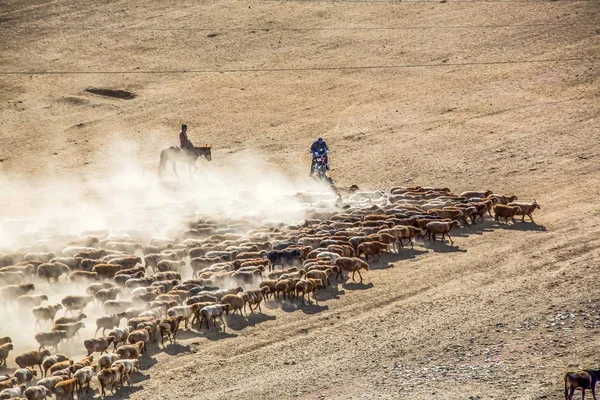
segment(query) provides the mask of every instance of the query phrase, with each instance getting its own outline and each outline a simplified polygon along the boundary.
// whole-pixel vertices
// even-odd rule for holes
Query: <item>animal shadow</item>
[[[251,313],[251,314],[244,316],[237,314],[233,314],[226,317],[225,318],[228,328],[237,331],[241,330],[249,326],[253,326],[259,323],[270,320],[274,320],[277,318],[271,315],[259,313]]]
[[[527,222],[522,222],[519,220],[517,220],[516,224],[508,223],[510,224],[502,223],[498,224],[497,222],[494,226],[499,229],[517,230],[522,231],[529,231],[548,232],[544,225],[539,225],[535,223]]]
[[[362,282],[354,282],[353,283],[351,279],[342,284],[342,287],[347,290],[353,291],[358,290],[365,290],[373,288],[374,286],[372,282],[366,283],[366,284]]]

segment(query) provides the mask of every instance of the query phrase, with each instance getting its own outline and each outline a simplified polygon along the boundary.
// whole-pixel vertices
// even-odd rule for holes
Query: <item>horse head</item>
[[[195,148],[198,154],[204,156],[207,161],[211,161],[212,160],[212,156],[211,152],[212,146],[211,146],[205,145],[207,146],[195,147]]]

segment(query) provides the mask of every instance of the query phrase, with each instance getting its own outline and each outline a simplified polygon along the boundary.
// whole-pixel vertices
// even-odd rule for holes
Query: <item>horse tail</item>
[[[166,156],[167,150],[165,149],[166,150],[162,150],[160,154],[159,169],[158,168],[159,177],[162,177],[162,173],[165,167],[168,160],[168,157]]]

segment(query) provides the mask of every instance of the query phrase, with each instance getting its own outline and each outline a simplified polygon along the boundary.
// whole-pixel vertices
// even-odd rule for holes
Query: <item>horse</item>
[[[176,162],[187,163],[191,174],[197,170],[197,168],[195,164],[198,157],[204,156],[207,161],[212,161],[211,146],[194,147],[195,153],[188,150],[184,150],[178,147],[172,147],[162,150],[160,154],[159,173],[159,177],[162,177],[162,173],[166,166],[167,162],[171,162],[175,175],[179,178],[176,168]]]

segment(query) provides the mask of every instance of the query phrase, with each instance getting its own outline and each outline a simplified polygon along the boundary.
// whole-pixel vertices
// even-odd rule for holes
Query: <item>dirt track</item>
[[[136,398],[320,398],[560,398],[563,372],[572,368],[598,366],[600,318],[596,268],[600,259],[600,128],[599,1],[325,2],[226,1],[158,3],[145,1],[61,2],[7,1],[0,5],[0,100],[1,170],[35,180],[50,176],[80,176],[104,171],[118,149],[109,142],[123,140],[137,144],[136,163],[154,169],[158,151],[176,142],[178,125],[187,121],[192,141],[214,145],[214,164],[223,168],[241,155],[256,151],[291,177],[308,173],[308,159],[301,156],[316,136],[324,136],[334,150],[332,175],[340,184],[379,188],[402,185],[448,186],[454,190],[481,188],[537,199],[541,206],[534,223],[492,228],[491,223],[460,232],[454,248],[421,245],[381,260],[361,285],[342,285],[337,292],[326,292],[320,305],[297,310],[272,308],[256,319],[234,321],[226,335],[187,338],[169,354],[159,353],[146,373],[149,378],[120,393]],[[85,92],[92,87],[130,90],[137,96],[131,100],[111,99]]]

